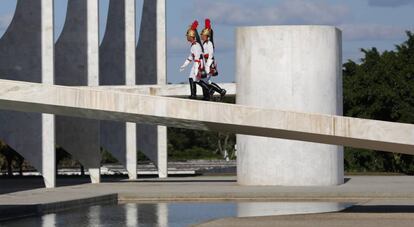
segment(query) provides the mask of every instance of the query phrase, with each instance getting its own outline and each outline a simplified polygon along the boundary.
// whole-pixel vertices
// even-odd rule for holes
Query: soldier
[[[220,100],[222,100],[226,93],[226,90],[221,88],[217,83],[211,82],[211,77],[214,77],[218,75],[217,66],[214,56],[214,51],[215,49],[213,37],[213,31],[211,26],[211,22],[208,18],[205,21],[205,27],[202,31],[201,34],[201,38],[203,42],[204,55],[205,63],[205,71],[207,75],[207,76],[202,80],[208,83],[210,88],[209,92],[211,96],[216,92],[220,94]]]
[[[191,95],[188,97],[191,99],[196,99],[196,84],[198,84],[202,87],[203,91],[203,100],[210,100],[209,88],[207,84],[203,81],[201,81],[202,76],[204,72],[203,48],[201,44],[201,41],[197,31],[198,21],[194,21],[190,28],[187,31],[186,35],[187,39],[191,44],[190,54],[182,66],[180,67],[180,71],[182,71],[192,62],[194,62],[189,76],[189,80]]]

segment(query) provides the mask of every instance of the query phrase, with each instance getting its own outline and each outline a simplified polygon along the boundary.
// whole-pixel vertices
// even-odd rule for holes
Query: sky
[[[335,26],[342,30],[343,40],[343,61],[345,62],[349,59],[357,61],[362,57],[360,49],[376,47],[381,51],[394,49],[394,45],[402,43],[406,38],[405,31],[414,31],[414,0],[349,0],[345,1],[335,0],[190,0],[166,0],[167,14],[167,72],[168,82],[173,83],[187,82],[188,71],[179,72],[179,68],[189,54],[189,46],[185,38],[185,33],[189,25],[196,19],[200,21],[200,30],[203,26],[205,17],[211,19],[215,37],[216,57],[220,74],[216,81],[221,82],[233,82],[235,78],[235,28],[242,26],[269,25],[330,25]],[[1,37],[12,19],[17,0],[0,0],[0,35]],[[65,18],[67,0],[55,0],[55,40],[59,37]],[[100,0],[100,38],[104,35],[109,0]],[[143,0],[137,0],[137,36],[139,36],[140,21]]]

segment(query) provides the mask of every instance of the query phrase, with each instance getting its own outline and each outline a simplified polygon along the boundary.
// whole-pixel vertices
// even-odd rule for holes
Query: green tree
[[[178,160],[201,159],[224,159],[226,151],[230,159],[235,159],[235,150],[236,136],[233,134],[221,132],[201,131],[176,128],[168,128],[168,156],[169,160]],[[235,103],[235,97],[225,97],[224,102],[229,103]]]
[[[360,63],[349,61],[344,64],[344,86],[344,114],[347,116],[397,122],[414,123],[414,35],[410,32],[406,32],[407,36],[407,40],[401,44],[396,46],[395,50],[381,53],[375,48],[361,50],[364,55]],[[380,152],[370,152],[357,149],[346,148],[346,155],[345,166],[348,170],[365,171],[386,171],[393,172],[414,173],[414,161],[413,156]]]

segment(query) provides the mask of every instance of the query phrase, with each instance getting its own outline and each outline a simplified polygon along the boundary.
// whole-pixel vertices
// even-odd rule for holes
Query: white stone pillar
[[[157,5],[157,63],[157,84],[161,85],[165,85],[167,83],[166,62],[167,62],[166,55],[166,4],[165,0],[158,0]],[[158,169],[160,178],[168,178],[168,161],[167,146],[168,142],[167,135],[167,127],[163,126],[158,126]]]
[[[42,23],[41,33],[42,41],[41,49],[42,53],[42,83],[49,84],[54,84],[54,4],[53,0],[42,0],[42,15],[41,19]],[[51,188],[56,186],[56,162],[55,139],[55,117],[51,114],[42,114],[42,172],[46,188]]]
[[[304,112],[342,115],[342,54],[341,33],[338,29],[328,26],[267,26],[263,27],[245,27],[237,29],[236,59],[237,95],[237,104]],[[239,184],[246,185],[282,185],[286,186],[337,185],[343,183],[343,147],[337,146],[242,135],[237,135],[238,159],[237,175]]]
[[[54,55],[53,0],[35,0],[29,1],[19,0],[17,3],[15,14],[11,23],[0,41],[0,78],[5,79],[54,84]],[[55,187],[56,181],[54,124],[54,116],[49,114],[25,113],[9,111],[0,111],[0,138],[19,153],[43,175],[44,181],[47,188]]]
[[[98,0],[87,0],[87,19],[87,26],[86,30],[87,42],[87,85],[90,86],[99,86],[99,4]],[[95,120],[85,120],[90,122],[92,125],[86,134],[93,133],[94,135],[94,140],[90,142],[98,152],[98,157],[95,157],[95,160],[99,160],[99,164],[94,166],[90,166],[88,167],[91,180],[92,183],[101,183],[100,168],[100,150],[99,127],[100,129],[99,121]]]
[[[165,0],[144,0],[140,31],[140,35],[137,50],[137,72],[136,83],[140,85],[147,84],[166,84],[166,30],[165,17],[166,15]],[[154,162],[158,169],[160,179],[168,176],[167,167],[167,130],[165,126],[155,126],[138,124],[137,127],[137,147],[149,158]]]
[[[99,45],[98,0],[69,0],[64,28],[56,44],[56,55],[55,59],[56,75],[56,84],[70,86],[99,86]],[[100,163],[101,159],[100,148],[100,121],[79,118],[60,116],[56,116],[56,133],[57,143],[70,153],[84,165],[88,169],[92,183],[100,183]]]
[[[168,141],[167,140],[167,127],[165,126],[157,126],[158,135],[157,148],[158,163],[157,164],[158,170],[158,174],[159,178],[167,178],[168,176],[168,162],[167,145]]]
[[[135,0],[110,0],[105,36],[100,47],[100,85],[135,85],[135,79],[136,75],[135,68],[135,47],[136,43],[135,38],[136,31],[135,12]],[[125,165],[130,179],[137,179],[137,164],[136,123],[126,123],[107,121],[101,121],[101,142],[103,147],[111,152],[121,163]]]
[[[135,51],[136,43],[136,4],[135,0],[125,0],[125,46],[126,50],[125,55],[125,79],[125,85],[136,85],[136,49]],[[126,125],[126,168],[129,175],[129,179],[133,180],[137,179],[137,153],[136,130],[136,123],[127,122]]]
[[[136,180],[137,178],[137,152],[136,131],[136,123],[127,122],[126,125],[126,167],[129,177],[130,180]]]

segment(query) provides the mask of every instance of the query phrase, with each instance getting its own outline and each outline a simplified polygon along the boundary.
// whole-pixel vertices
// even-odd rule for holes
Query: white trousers
[[[197,70],[197,66],[198,65],[194,64],[193,65],[190,72],[189,78],[191,78],[195,81],[198,81],[197,76],[198,75],[194,72],[199,71]]]

